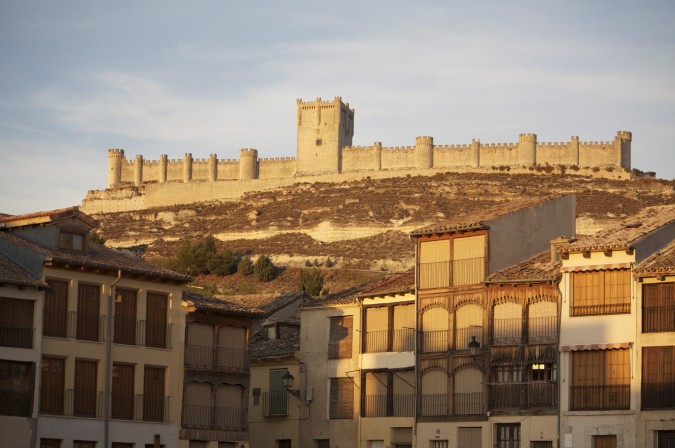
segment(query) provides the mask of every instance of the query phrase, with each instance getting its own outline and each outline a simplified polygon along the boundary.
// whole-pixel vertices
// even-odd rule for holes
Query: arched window
[[[547,301],[543,301],[529,305],[528,312],[528,337],[530,343],[554,343],[557,339],[558,326],[557,305],[555,302]]]
[[[520,344],[522,337],[522,305],[510,302],[494,305],[493,312],[493,343],[498,345],[511,344]]]
[[[455,391],[453,395],[453,411],[454,415],[477,415],[481,414],[482,404],[482,389],[483,375],[481,371],[475,368],[465,368],[457,372],[454,379]]]
[[[482,338],[483,332],[483,310],[481,306],[474,304],[468,304],[459,308],[456,313],[457,326],[455,342],[455,348],[458,350],[468,349],[468,345],[474,336],[479,343],[483,346],[483,342]]]
[[[210,427],[212,423],[212,411],[213,407],[212,390],[212,384],[206,383],[190,382],[185,385],[184,392],[183,409],[182,418],[183,426],[188,427]]]
[[[190,367],[205,368],[211,368],[213,365],[213,357],[214,333],[212,325],[203,323],[191,322],[187,328],[187,341],[185,353],[185,364]]]
[[[229,428],[242,429],[245,425],[245,409],[243,405],[243,387],[239,385],[220,384],[216,389],[215,404],[215,426],[219,428]]]
[[[422,351],[428,353],[446,351],[448,347],[448,332],[449,326],[448,311],[440,307],[434,307],[423,312],[422,317],[422,322],[421,347]]]
[[[423,373],[421,377],[421,415],[425,416],[448,415],[448,402],[447,398],[448,388],[448,379],[445,371],[438,369],[433,369]]]

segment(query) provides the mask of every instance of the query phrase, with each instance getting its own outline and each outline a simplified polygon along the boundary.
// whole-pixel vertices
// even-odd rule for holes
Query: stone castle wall
[[[379,141],[370,146],[351,146],[354,127],[354,111],[337,96],[333,101],[323,101],[319,98],[311,102],[297,101],[297,157],[259,158],[257,149],[241,149],[239,159],[218,159],[215,153],[206,158],[195,158],[188,152],[181,159],[170,159],[164,154],[157,160],[145,160],[141,154],[127,160],[123,149],[108,150],[108,189],[136,187],[136,191],[153,198],[144,201],[146,207],[183,203],[186,198],[193,202],[235,197],[246,192],[271,188],[275,185],[287,185],[301,178],[316,176],[337,175],[337,181],[346,180],[349,173],[382,173],[386,176],[396,176],[395,172],[417,173],[423,170],[460,170],[467,169],[489,170],[495,167],[531,167],[539,165],[562,165],[593,169],[602,168],[630,170],[631,132],[619,131],[613,140],[601,142],[581,142],[575,135],[567,142],[538,142],[535,134],[520,134],[517,142],[483,144],[475,138],[470,144],[448,145],[435,145],[432,136],[417,136],[414,146],[384,147]],[[91,192],[87,198],[98,201],[117,201],[116,195],[102,195]],[[204,182],[212,184],[208,187],[191,185]],[[134,197],[123,200],[134,202],[139,200]]]

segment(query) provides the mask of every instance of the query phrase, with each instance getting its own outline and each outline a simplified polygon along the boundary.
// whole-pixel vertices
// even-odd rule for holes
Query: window
[[[530,365],[530,381],[555,381],[556,377],[555,366],[550,363],[536,363]]]
[[[67,336],[67,314],[68,292],[68,282],[64,281],[47,280],[48,287],[45,296],[43,323],[43,335],[64,338]]]
[[[134,416],[134,365],[114,363],[112,374],[112,402],[111,417],[117,419],[132,420]]]
[[[164,394],[165,384],[165,369],[162,367],[146,367],[144,373],[143,417],[143,421],[165,421],[165,415],[164,402],[165,400]]]
[[[146,346],[150,347],[167,348],[167,314],[168,298],[165,294],[149,293],[147,295],[146,324]]]
[[[522,341],[523,312],[521,304],[509,302],[494,306],[493,310],[492,329],[492,343],[496,345],[519,345]]]
[[[414,337],[415,315],[414,305],[410,304],[400,305],[376,307],[367,307],[365,310],[365,329],[364,352],[369,353],[395,351],[393,352],[413,351],[415,342]]]
[[[675,331],[675,283],[662,283],[656,284],[643,285],[642,331],[645,333],[654,332],[671,332]]]
[[[675,444],[675,430],[665,430],[663,431],[657,431],[658,437],[658,448],[672,448]]]
[[[216,348],[216,364],[219,369],[235,371],[242,371],[247,368],[246,361],[246,338],[247,330],[243,327],[223,326],[218,329],[218,344]]]
[[[642,409],[675,409],[675,346],[664,346],[662,347],[643,347],[642,365]]]
[[[431,440],[430,443],[429,447],[432,448],[447,448],[449,447],[448,442],[448,440]]]
[[[403,371],[391,371],[369,372],[363,373],[362,382],[364,386],[362,390],[362,416],[367,417],[404,416],[414,416],[414,371],[410,370]]]
[[[63,230],[59,230],[59,249],[64,249],[69,250],[80,251],[80,252],[84,250],[85,235],[82,233],[70,231]]]
[[[60,448],[61,446],[61,440],[57,439],[51,439],[41,438],[40,441],[40,448]]]
[[[421,376],[421,416],[443,416],[448,415],[448,378],[446,372],[439,368],[435,368],[424,371]]]
[[[184,361],[186,366],[192,368],[210,369],[213,367],[214,355],[214,328],[211,324],[196,322],[189,322],[187,325],[187,341],[185,351],[185,359]]]
[[[100,287],[96,285],[78,284],[78,294],[77,331],[76,338],[80,340],[96,341],[100,341],[99,332],[100,310]]]
[[[497,441],[496,448],[520,448],[520,442],[521,438],[520,433],[520,423],[514,424],[497,424]]]
[[[519,408],[525,404],[522,397],[523,390],[523,386],[521,382],[521,367],[518,365],[500,365],[502,366],[493,367],[492,372],[493,377],[492,379],[493,383],[490,387],[491,393],[491,397],[490,409],[496,409]]]
[[[279,439],[281,440],[277,440],[277,447],[280,448],[292,448],[291,439]]]
[[[453,410],[454,415],[478,415],[482,414],[483,404],[482,392],[483,388],[483,375],[481,371],[475,368],[464,368],[456,373],[454,379]]]
[[[423,311],[422,315],[421,350],[426,353],[443,352],[447,351],[449,346],[449,315],[448,311],[440,306],[436,306]]]
[[[541,344],[548,343],[556,343],[558,334],[557,303],[552,301],[543,301],[531,304],[528,308],[528,316],[527,320],[528,332],[528,342],[531,344],[537,343]]]
[[[269,393],[263,393],[263,407],[264,415],[268,417],[288,414],[288,393],[283,384],[282,377],[288,373],[288,369],[271,369],[269,372]]]
[[[450,262],[451,258],[450,245],[451,240],[447,239],[445,240],[422,242],[420,243],[419,258],[419,289],[446,287],[450,286]]]
[[[113,442],[111,448],[134,448],[134,444],[132,443],[125,443]]]
[[[73,444],[73,448],[96,448],[96,442],[94,441],[74,441]]]
[[[458,439],[457,448],[478,448],[482,446],[482,433],[480,427],[467,427],[469,428],[459,427],[458,430]],[[445,447],[447,448],[447,441]]]
[[[0,298],[0,346],[24,348],[32,348],[33,342],[33,314],[34,302],[31,300],[27,300],[7,298]]]
[[[617,410],[630,408],[630,362],[628,349],[612,349],[610,350],[599,350],[577,351],[571,352],[572,372],[570,391],[570,410]]]
[[[97,361],[76,360],[75,365],[74,403],[73,414],[77,416],[96,417],[97,382]]]
[[[115,293],[114,318],[114,342],[121,344],[134,345],[136,342],[136,329],[137,307],[137,295],[136,291],[120,289],[116,289]]]
[[[354,384],[350,378],[330,378],[330,395],[329,418],[334,419],[349,419],[353,418]]]
[[[473,336],[483,347],[483,309],[480,305],[474,304],[469,304],[460,307],[456,313],[457,329],[456,327],[455,350],[468,350],[468,345],[472,340]]]
[[[616,435],[592,435],[592,448],[617,448],[617,439]]]
[[[203,441],[190,440],[189,443],[189,447],[187,448],[207,448],[207,442]]]
[[[367,443],[367,448],[383,448],[385,447],[384,442],[384,440],[368,440]]]
[[[317,448],[330,448],[330,443],[329,439],[315,439],[314,442],[314,447]]]
[[[45,414],[63,415],[64,411],[64,374],[65,360],[62,358],[42,357],[41,387],[40,394],[40,411]]]
[[[630,313],[630,286],[631,278],[629,269],[581,272],[572,272],[572,281],[573,289],[572,293],[571,316],[608,315]]]
[[[408,427],[391,427],[391,432],[392,448],[412,448],[412,428]]]
[[[531,448],[553,448],[553,442],[551,441],[532,441],[531,444]]]
[[[200,427],[207,428],[211,426],[213,410],[213,393],[211,384],[202,382],[192,382],[185,384],[184,391],[182,418],[182,425],[185,427]]]
[[[23,416],[28,418],[31,414],[31,409],[33,385],[33,380],[34,363],[20,362],[5,360],[0,360],[0,415]]]
[[[454,286],[480,283],[484,279],[485,259],[485,235],[479,235],[477,236],[454,238],[453,244],[452,282]]]
[[[330,317],[330,329],[328,353],[329,359],[346,358],[352,358],[352,328],[353,316],[341,316],[339,317]]]
[[[242,430],[246,427],[246,421],[244,402],[244,390],[242,386],[234,384],[221,384],[216,387],[215,402],[214,423],[217,428],[224,428]]]

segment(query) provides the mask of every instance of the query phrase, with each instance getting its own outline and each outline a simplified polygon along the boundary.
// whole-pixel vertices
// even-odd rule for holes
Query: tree
[[[275,268],[270,258],[264,255],[259,256],[254,265],[254,272],[259,281],[263,282],[267,282],[272,280],[275,276]]]
[[[250,258],[249,256],[244,256],[240,261],[237,269],[238,271],[241,275],[246,276],[250,275],[254,273],[254,268],[253,263]]]
[[[316,297],[320,295],[323,285],[324,280],[321,271],[315,267],[311,269],[305,269],[301,270],[300,275],[300,286],[301,290],[307,294],[312,297]]]
[[[234,273],[237,269],[237,260],[234,254],[228,249],[223,250],[223,251],[213,254],[207,262],[206,266],[210,273],[218,275],[229,275]]]

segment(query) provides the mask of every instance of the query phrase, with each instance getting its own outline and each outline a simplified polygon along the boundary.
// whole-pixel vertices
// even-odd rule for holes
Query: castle
[[[108,189],[103,191],[90,191],[81,206],[87,213],[141,209],[156,206],[235,198],[246,192],[278,187],[296,182],[301,178],[310,182],[316,176],[329,181],[349,180],[367,173],[376,177],[392,177],[425,170],[484,170],[503,166],[529,168],[539,165],[584,167],[597,170],[599,168],[631,170],[631,132],[619,131],[612,141],[596,142],[581,142],[575,135],[567,142],[556,143],[538,142],[535,133],[520,134],[517,143],[483,144],[475,138],[470,144],[448,145],[434,145],[433,137],[423,136],[416,137],[415,146],[397,147],[383,147],[379,141],[369,146],[352,146],[354,127],[354,109],[337,97],[332,101],[322,101],[320,97],[310,103],[297,99],[297,157],[259,158],[257,149],[240,149],[240,159],[218,159],[216,154],[211,154],[208,159],[195,159],[188,153],[181,159],[170,159],[162,154],[159,160],[145,160],[141,154],[129,161],[121,149],[108,149]]]

